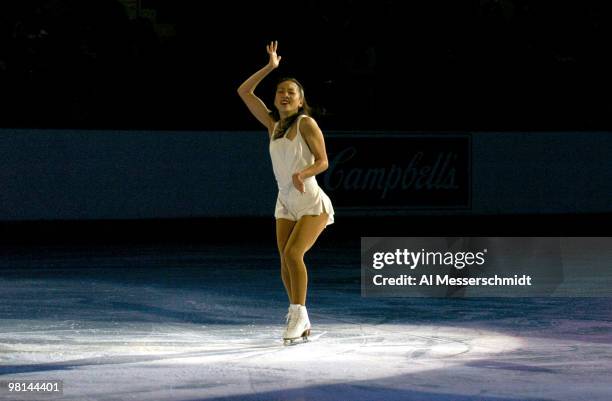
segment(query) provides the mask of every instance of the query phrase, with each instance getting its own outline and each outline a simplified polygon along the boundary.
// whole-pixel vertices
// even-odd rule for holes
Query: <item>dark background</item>
[[[324,129],[357,130],[379,129],[394,130],[609,130],[612,109],[610,67],[611,6],[609,2],[496,0],[464,1],[311,1],[223,2],[151,0],[20,0],[0,3],[0,82],[2,89],[0,127],[106,129],[229,130],[260,129],[234,92],[239,84],[268,61],[265,46],[268,40],[279,40],[279,53],[283,58],[279,72],[262,84],[258,94],[271,106],[272,81],[280,75],[295,76],[303,82],[309,100],[325,114],[319,116]]]
[[[237,131],[262,129],[236,95],[237,86],[267,62],[266,42],[278,39],[282,65],[256,92],[271,106],[274,80],[280,76],[295,76],[304,84],[309,102],[319,108],[318,121],[324,131],[367,131],[570,131],[575,135],[612,128],[611,66],[612,6],[607,1],[500,0],[460,1],[306,1],[226,2],[151,0],[24,0],[0,2],[0,128],[43,128],[89,130],[222,130]],[[169,242],[249,240],[274,241],[274,220],[268,219],[196,219],[153,221],[98,221],[2,222],[2,243],[64,242],[165,241]],[[356,219],[339,224],[322,238],[327,241],[367,236],[452,235],[609,235],[610,213],[503,215],[492,216],[418,216]],[[596,196],[576,191],[567,196]],[[602,169],[610,169],[607,160],[601,160]]]

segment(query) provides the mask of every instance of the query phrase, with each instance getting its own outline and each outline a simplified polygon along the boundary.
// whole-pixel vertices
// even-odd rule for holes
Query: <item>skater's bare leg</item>
[[[297,222],[280,218],[276,220],[276,227],[277,245],[278,247],[281,265],[281,277],[289,299],[289,302],[292,303],[291,277],[286,263],[284,259],[283,253],[288,240],[293,229]]]
[[[305,305],[307,288],[308,277],[306,267],[303,259],[305,254],[314,244],[316,240],[324,229],[328,219],[327,212],[317,216],[303,216],[294,227],[284,248],[283,257],[285,263],[289,271],[291,286],[291,303],[296,304]]]

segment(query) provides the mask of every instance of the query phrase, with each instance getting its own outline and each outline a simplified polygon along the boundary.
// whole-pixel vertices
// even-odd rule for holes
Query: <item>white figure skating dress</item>
[[[300,115],[297,120],[297,135],[291,140],[284,137],[276,139],[271,138],[269,147],[274,173],[279,189],[275,211],[275,218],[282,218],[294,221],[298,221],[303,215],[319,215],[325,211],[329,216],[325,226],[334,223],[334,210],[330,199],[319,186],[314,176],[304,179],[305,193],[301,193],[294,187],[292,179],[293,174],[302,170],[314,163],[314,157],[300,131],[300,122],[305,115]],[[274,133],[278,121],[274,126]]]

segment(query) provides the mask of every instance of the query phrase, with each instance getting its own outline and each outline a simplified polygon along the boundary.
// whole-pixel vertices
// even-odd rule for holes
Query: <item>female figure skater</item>
[[[277,42],[271,42],[267,47],[269,58],[268,64],[248,78],[238,89],[238,93],[250,111],[266,128],[270,137],[269,150],[279,190],[275,210],[277,243],[281,265],[281,277],[289,298],[290,305],[287,317],[287,325],[283,335],[285,344],[290,345],[301,338],[305,341],[310,333],[311,326],[306,309],[307,271],[304,262],[304,255],[313,245],[325,227],[333,222],[334,211],[330,199],[318,185],[315,176],[327,169],[328,163],[323,135],[315,120],[310,116],[302,85],[294,78],[284,78],[277,83],[274,101],[275,111],[269,110],[262,100],[253,93],[255,89],[262,79],[279,66],[281,57],[277,55]]]

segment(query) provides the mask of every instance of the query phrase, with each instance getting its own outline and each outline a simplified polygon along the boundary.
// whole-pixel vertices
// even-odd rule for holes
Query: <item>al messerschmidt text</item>
[[[447,275],[422,275],[417,284],[417,278],[411,275],[404,274],[396,277],[384,277],[381,275],[376,275],[372,278],[375,286],[388,285],[413,286],[414,285],[424,285],[428,286],[433,285],[468,286],[509,286],[524,285],[531,286],[531,276],[527,275],[508,277],[500,277],[496,275],[492,277],[450,277]]]

